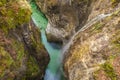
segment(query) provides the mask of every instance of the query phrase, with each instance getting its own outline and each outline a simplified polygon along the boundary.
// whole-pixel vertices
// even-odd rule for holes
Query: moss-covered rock
[[[117,80],[117,76],[114,70],[112,65],[111,64],[111,63],[106,62],[103,66],[104,70],[107,75],[107,76],[111,78],[111,80]]]
[[[39,71],[40,73],[40,70],[35,58],[31,56],[29,56],[27,63],[28,66],[27,69],[28,67],[26,76],[29,77],[35,76],[38,75]]]
[[[120,2],[120,0],[111,0],[113,7],[117,6]]]
[[[0,3],[0,16],[1,14],[0,21],[1,21],[0,24],[1,24],[0,27],[4,29],[3,30],[7,31],[7,29],[9,29],[13,28],[18,25],[22,25],[21,24],[29,22],[31,13],[30,7],[27,3],[26,0],[13,0],[9,1],[5,0],[1,0]]]
[[[15,80],[13,79],[20,80],[29,80],[27,79],[38,80],[36,79],[40,80],[42,79],[44,74],[45,74],[45,70],[47,66],[49,59],[49,57],[45,49],[40,41],[40,35],[39,30],[32,25],[31,26],[25,25],[27,26],[20,26],[16,28],[12,29],[9,30],[7,35],[1,28],[0,31],[0,63],[1,64],[3,65],[0,65],[0,79],[3,80]],[[26,29],[27,27],[27,31]],[[26,34],[28,35],[25,35]]]
[[[7,51],[6,53],[6,49],[5,51],[4,47],[0,47],[0,54],[1,52],[0,57],[0,65],[1,63],[0,70],[0,77],[3,77],[5,73],[4,71],[8,68],[10,68],[10,66],[13,62],[12,58],[11,57]]]
[[[30,7],[26,0],[10,0],[12,1],[4,0],[0,0],[0,39],[0,80],[42,80],[44,73],[45,75],[45,70],[49,61],[49,57],[41,41],[40,36],[40,32],[38,28],[36,28],[32,21],[31,19],[30,21],[31,16],[31,12]]]

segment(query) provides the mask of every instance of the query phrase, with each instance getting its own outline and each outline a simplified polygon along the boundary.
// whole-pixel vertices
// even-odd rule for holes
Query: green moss
[[[4,50],[4,48],[0,47],[0,57],[2,57],[2,59],[0,59],[0,65],[1,63],[0,68],[0,79],[3,75],[4,77],[5,70],[15,69],[13,71],[18,69],[25,64],[23,64],[23,59],[26,57],[28,57],[28,61],[26,62],[25,62],[27,67],[26,76],[24,76],[20,79],[25,80],[26,80],[27,77],[33,77],[38,75],[40,71],[38,64],[37,66],[37,62],[31,55],[29,58],[29,54],[26,52],[25,52],[23,44],[18,41],[14,40],[12,40],[12,43],[11,48],[15,51],[16,55],[15,53],[16,57],[16,59],[14,60],[10,57],[9,53]],[[13,80],[11,76],[10,77],[10,78],[8,79]],[[14,72],[13,75],[15,75]]]
[[[0,12],[0,16],[1,14],[0,21],[1,21],[0,24],[0,28],[1,28],[6,32],[8,31],[6,30],[16,27],[18,25],[20,25],[26,23],[30,20],[31,15],[31,11],[29,7],[27,9],[26,6],[25,7],[25,8],[22,6],[20,5],[24,5],[26,4],[20,4],[20,1],[18,0],[19,1],[13,0],[15,1],[10,1],[4,2],[7,0],[2,0],[4,1],[0,1],[0,7],[1,5]],[[5,3],[4,4],[4,5],[1,4]]]
[[[94,79],[97,80],[97,79],[99,76],[100,70],[98,70],[94,72],[93,75]]]
[[[113,41],[114,45],[116,45],[116,47],[120,48],[120,38],[116,39]]]
[[[26,23],[30,20],[30,16],[29,12],[26,12],[26,9],[19,9],[18,14],[19,15],[16,15],[15,19],[17,19],[16,24],[21,24]],[[28,14],[29,14],[29,15],[28,16]]]
[[[7,80],[14,80],[14,78],[12,77],[8,77]]]
[[[110,64],[112,63],[107,62],[102,66],[107,75],[107,76],[111,78],[111,80],[117,80],[117,76],[114,70],[112,65]]]
[[[113,7],[117,6],[120,2],[120,0],[111,0]]]
[[[118,32],[117,30],[115,34],[113,34],[113,39],[111,39],[111,43],[113,47],[116,51],[116,53],[120,53],[120,35],[117,34],[120,34],[120,30],[118,30]]]
[[[93,25],[91,29],[89,31],[90,34],[93,35],[102,31],[103,25],[103,23],[97,22],[97,23]]]
[[[1,63],[0,68],[0,79],[3,75],[4,77],[5,70],[9,70],[13,69],[14,70],[12,71],[10,72],[14,72],[15,69],[16,70],[17,70],[23,66],[24,65],[25,65],[24,63],[23,65],[23,60],[24,60],[26,56],[28,60],[29,61],[24,62],[26,63],[27,68],[26,75],[20,78],[23,80],[26,80],[27,77],[33,77],[38,75],[40,71],[39,66],[38,66],[36,61],[31,55],[29,58],[29,54],[24,50],[24,45],[20,42],[13,39],[11,42],[12,42],[11,49],[12,50],[14,50],[13,53],[15,50],[15,54],[13,55],[16,55],[16,59],[14,60],[10,57],[9,53],[4,50],[4,48],[0,47],[0,57],[2,57],[2,59],[0,59],[0,65]],[[12,80],[14,80],[11,78],[14,78],[10,76],[9,79]],[[12,74],[15,75],[14,73]]]
[[[1,0],[0,3],[1,5],[0,6],[2,6],[7,3],[7,0]]]
[[[26,73],[28,78],[29,77],[32,76],[30,77],[34,76],[38,75],[38,74],[40,70],[39,71],[39,66],[37,64],[35,59],[31,56],[30,56],[27,63],[27,73]]]
[[[92,30],[95,31],[96,30],[100,30],[102,26],[103,25],[99,22],[94,25],[93,26]]]
[[[42,43],[40,42],[41,40],[40,41],[40,36],[37,35],[40,35],[40,30],[36,30],[33,35],[30,35],[32,42],[32,47],[36,48],[36,49],[38,52],[42,50],[40,49],[45,50],[42,48],[44,48]]]
[[[13,61],[10,55],[8,55],[10,54],[6,52],[3,47],[0,46],[0,59],[1,57],[0,62],[0,77],[4,76],[5,70],[9,68]]]
[[[14,49],[17,54],[17,60],[19,60],[23,59],[23,58],[25,55],[24,45],[21,43],[17,41],[13,41],[13,45],[12,43]]]

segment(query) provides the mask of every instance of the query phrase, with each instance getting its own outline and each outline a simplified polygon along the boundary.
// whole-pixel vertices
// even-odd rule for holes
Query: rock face
[[[89,11],[90,13],[90,7],[91,9],[90,5],[91,1],[89,0],[36,0],[37,3],[40,8],[45,14],[47,17],[49,21],[49,24],[46,30],[46,31],[48,35],[48,40],[55,41],[61,41],[65,39],[67,39],[76,31],[82,27],[80,26],[83,26],[87,19],[88,15]]]
[[[90,21],[92,22],[88,25],[87,25],[89,28],[84,29],[80,31],[79,32],[74,38],[72,38],[73,40],[69,42],[68,43],[70,47],[68,49],[64,47],[64,49],[66,49],[64,53],[64,68],[67,79],[68,80],[120,80],[120,7],[119,0],[98,0],[94,1],[91,3],[92,8],[86,23],[85,26]],[[105,17],[100,20],[98,20],[98,19],[104,15],[110,14],[108,13],[113,13],[107,17]],[[99,14],[101,16],[97,17],[96,16],[98,16]],[[96,20],[92,20],[95,19],[95,16]]]
[[[1,0],[0,3],[0,24],[0,80],[42,80],[43,77],[45,72],[45,69],[49,61],[49,56],[41,42],[39,29],[38,30],[30,19],[31,15],[31,11],[29,6],[26,0],[18,0],[20,1],[12,0],[11,1],[5,0]]]

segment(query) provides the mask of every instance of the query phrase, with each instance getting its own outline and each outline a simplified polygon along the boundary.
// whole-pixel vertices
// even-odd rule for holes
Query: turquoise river
[[[33,1],[31,2],[30,3],[32,10],[32,19],[36,26],[40,29],[41,33],[41,36],[42,42],[44,45],[50,56],[50,61],[46,70],[45,77],[44,75],[44,80],[63,80],[62,77],[61,71],[60,68],[61,64],[60,57],[61,49],[53,47],[47,40],[46,33],[45,32],[46,26],[47,28],[48,21],[44,14],[39,10],[35,2]]]

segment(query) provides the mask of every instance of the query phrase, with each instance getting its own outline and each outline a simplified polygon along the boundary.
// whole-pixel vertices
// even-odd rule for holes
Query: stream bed
[[[46,33],[45,32],[46,26],[47,28],[48,21],[44,14],[38,9],[36,4],[34,1],[30,3],[32,10],[32,19],[35,24],[41,31],[41,36],[42,42],[44,45],[50,56],[50,61],[46,70],[45,77],[44,75],[44,80],[64,80],[60,77],[62,77],[62,74],[60,69],[61,63],[60,57],[61,49],[60,48],[56,48],[60,45],[56,46],[58,45],[54,43],[49,43],[47,40]]]

